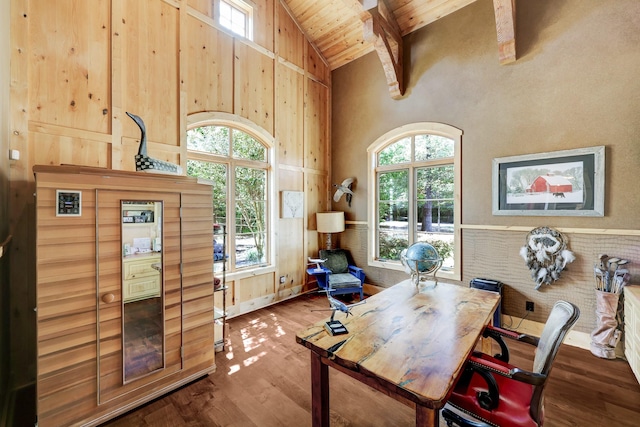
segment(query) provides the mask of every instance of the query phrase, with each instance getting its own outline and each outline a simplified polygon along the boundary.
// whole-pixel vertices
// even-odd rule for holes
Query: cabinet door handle
[[[104,294],[101,299],[105,303],[109,303],[113,302],[115,298],[114,294],[110,293],[106,293],[108,294]]]

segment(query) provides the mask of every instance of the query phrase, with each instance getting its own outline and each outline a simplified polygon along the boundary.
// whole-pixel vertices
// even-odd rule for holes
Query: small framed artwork
[[[302,218],[303,214],[303,202],[304,204],[303,192],[297,191],[282,191],[281,216],[283,218]]]
[[[56,190],[56,216],[81,216],[81,203],[82,195],[81,191],[67,190]]]
[[[499,158],[493,159],[492,184],[492,210],[494,215],[564,216],[604,216],[605,160],[605,146]]]

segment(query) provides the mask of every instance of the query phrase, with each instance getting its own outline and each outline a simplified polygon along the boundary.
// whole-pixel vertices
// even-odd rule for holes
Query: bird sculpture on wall
[[[333,184],[333,186],[337,188],[333,198],[334,202],[338,202],[345,193],[348,204],[350,208],[353,195],[352,186],[356,178],[351,177],[346,179],[340,184]]]

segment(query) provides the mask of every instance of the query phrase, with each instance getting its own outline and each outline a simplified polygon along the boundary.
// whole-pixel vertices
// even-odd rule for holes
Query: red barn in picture
[[[572,183],[566,178],[561,176],[549,175],[540,175],[533,182],[525,191],[529,193],[541,193],[545,192],[554,193],[563,193],[572,192]]]

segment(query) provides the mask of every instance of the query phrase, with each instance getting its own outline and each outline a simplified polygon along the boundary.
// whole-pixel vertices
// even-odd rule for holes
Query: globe
[[[436,249],[431,244],[424,242],[417,242],[402,251],[400,255],[400,259],[407,273],[409,273],[413,276],[418,276],[421,274],[427,274],[434,273],[442,266],[442,261]]]

